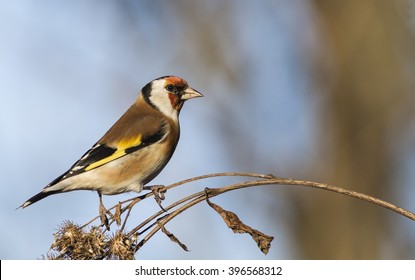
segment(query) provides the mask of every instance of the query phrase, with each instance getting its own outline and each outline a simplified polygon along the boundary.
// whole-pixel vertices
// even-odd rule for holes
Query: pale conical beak
[[[189,87],[185,90],[184,90],[181,96],[182,101],[183,100],[186,100],[198,97],[203,97],[203,94],[202,94],[198,91],[190,87]]]

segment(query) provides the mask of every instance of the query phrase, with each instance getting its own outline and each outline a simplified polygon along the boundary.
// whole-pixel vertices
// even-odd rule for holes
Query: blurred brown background
[[[398,177],[399,170],[406,154],[413,150],[413,145],[405,140],[408,136],[408,127],[413,126],[414,112],[414,57],[415,53],[412,20],[408,3],[404,1],[313,1],[329,58],[325,68],[318,61],[313,61],[316,68],[315,79],[327,88],[322,107],[319,147],[323,161],[318,163],[311,172],[341,186],[348,186],[365,193],[395,201],[404,187]],[[400,218],[357,201],[327,194],[317,194],[312,197],[300,197],[297,220],[294,224],[304,258],[331,259],[373,259],[381,258],[387,249],[387,245],[392,239],[399,248],[391,257],[408,257],[412,255],[411,248],[406,246],[407,241],[396,239],[400,231],[395,220]]]

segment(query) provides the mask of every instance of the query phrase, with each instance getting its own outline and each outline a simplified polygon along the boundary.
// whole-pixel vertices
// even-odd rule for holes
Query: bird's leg
[[[151,186],[145,186],[144,185],[143,190],[150,190],[153,194],[156,201],[160,208],[165,212],[168,212],[162,207],[161,203],[165,198],[165,194],[166,190],[162,190],[166,187],[163,185],[155,185]]]
[[[109,222],[107,217],[106,215],[108,211],[103,204],[102,199],[102,194],[99,192],[97,192],[99,197],[100,204],[99,205],[99,211],[101,223],[101,225],[105,225],[106,229],[109,230],[110,230]]]

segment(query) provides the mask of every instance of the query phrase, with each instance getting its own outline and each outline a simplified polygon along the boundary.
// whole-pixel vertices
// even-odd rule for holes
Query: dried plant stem
[[[375,204],[393,211],[415,221],[415,214],[407,210],[390,203],[368,195],[338,187],[326,184],[303,180],[297,180],[286,178],[275,178],[270,179],[249,181],[230,185],[225,187],[208,189],[191,195],[180,200],[164,208],[169,210],[183,203],[188,202],[179,208],[159,219],[157,223],[154,223],[155,227],[142,239],[138,245],[137,249],[143,246],[160,228],[159,224],[165,225],[175,217],[195,205],[209,198],[231,191],[239,189],[257,186],[274,185],[295,185],[316,188],[330,191],[342,194]],[[144,226],[165,212],[160,211],[149,218],[128,233],[127,236],[131,236]],[[185,181],[190,182],[195,180]]]
[[[393,204],[377,198],[373,197],[369,195],[330,185],[322,183],[315,182],[303,180],[297,180],[286,178],[277,178],[274,180],[278,181],[275,184],[304,186],[326,190],[342,194],[362,200],[386,208],[399,214],[410,219],[415,221],[415,213],[409,211],[403,208],[397,206]],[[268,182],[265,184],[272,184],[272,182]]]
[[[118,203],[109,209],[109,216],[107,228],[115,222],[119,227],[117,234],[107,240],[105,236],[106,227],[91,227],[90,231],[81,229],[97,220],[100,216],[96,217],[81,227],[73,226],[72,224],[64,225],[58,233],[54,248],[59,252],[55,258],[109,258],[130,259],[134,257],[134,253],[142,247],[155,234],[160,230],[164,233],[174,242],[178,244],[186,251],[187,248],[180,240],[167,230],[164,226],[180,214],[197,204],[206,201],[224,220],[227,225],[236,233],[249,233],[262,252],[267,253],[273,237],[264,234],[246,225],[234,214],[209,201],[210,198],[232,191],[245,188],[273,185],[285,185],[310,187],[334,192],[355,198],[383,207],[415,221],[415,214],[407,210],[390,203],[369,195],[327,184],[304,180],[276,177],[271,175],[252,173],[226,172],[224,173],[217,173],[194,177],[166,186],[146,187],[152,191]],[[160,202],[164,199],[164,193],[168,190],[199,180],[216,177],[223,177],[225,176],[248,177],[252,179],[250,180],[216,188],[206,188],[201,191],[189,195],[166,206],[161,206]],[[124,232],[132,210],[136,204],[151,196],[155,197],[162,210],[155,213],[128,232]],[[99,254],[87,255],[79,255],[76,250],[70,248],[84,248],[86,244],[81,244],[68,242],[66,230],[72,228],[89,238],[96,235],[100,245],[96,248]],[[147,231],[150,231],[142,238],[137,238]],[[62,247],[66,250],[66,254],[62,254]],[[124,213],[124,221],[120,218]]]
[[[140,241],[136,248],[136,251],[142,247],[155,233],[161,229],[161,225],[162,227],[175,217],[181,213],[202,201],[205,200],[205,197],[199,197],[192,200],[186,204],[172,212],[159,219],[157,223],[155,223],[155,227]],[[132,236],[130,235],[134,234],[134,230],[133,230],[126,235],[128,236]]]
[[[157,232],[161,228],[156,224],[161,222],[163,226],[182,212],[203,201],[207,198],[209,198],[231,191],[244,188],[271,185],[291,185],[302,186],[331,191],[359,199],[386,208],[415,221],[415,214],[407,210],[385,201],[365,194],[334,186],[326,184],[304,180],[298,180],[287,178],[275,177],[272,175],[267,175],[255,173],[225,172],[221,173],[216,173],[194,177],[160,188],[160,191],[164,192],[170,189],[199,180],[216,177],[232,176],[243,177],[260,178],[260,180],[247,181],[218,188],[210,188],[208,192],[203,191],[192,194],[171,204],[163,208],[168,211],[182,205],[182,206],[167,215],[165,211],[158,211],[138,225],[127,234],[129,237],[137,233],[141,234],[149,229],[153,226],[155,226],[152,230],[141,242],[141,246]],[[154,195],[154,193],[150,192],[143,195],[120,202],[120,204],[130,203],[121,209],[121,214],[128,210],[122,228],[124,229],[131,210],[134,205],[140,201]],[[142,231],[138,232],[143,228],[150,223],[152,224]],[[99,217],[97,217],[92,220],[84,225],[84,226],[89,224]],[[165,213],[164,217],[158,218]],[[114,209],[115,206],[109,209],[110,210]],[[155,218],[158,221],[154,222]]]
[[[245,177],[268,178],[274,178],[274,176],[270,174],[266,175],[257,173],[253,173],[231,172],[223,172],[219,173],[215,173],[204,175],[194,177],[174,183],[170,185],[165,186],[164,188],[160,189],[160,191],[166,191],[173,188],[195,181],[209,178],[220,177]],[[154,195],[152,192],[148,192],[148,193],[132,198],[120,202],[118,203],[124,204],[130,202],[132,202],[120,211],[122,215],[126,210],[131,211],[133,205],[145,199]],[[82,225],[81,228],[85,227],[92,223],[100,217],[98,215],[91,220]],[[116,205],[108,209],[109,211],[115,209]],[[165,213],[164,212],[159,212],[154,215],[161,213]],[[111,225],[113,221],[111,221],[110,224]],[[165,210],[172,209],[170,208]]]

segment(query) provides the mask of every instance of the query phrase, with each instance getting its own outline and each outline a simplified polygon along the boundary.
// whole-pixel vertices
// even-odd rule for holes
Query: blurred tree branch
[[[414,93],[413,72],[415,42],[408,11],[412,9],[409,1],[368,0],[363,1],[311,0],[316,13],[317,29],[320,35],[322,56],[312,57],[314,65],[310,74],[322,90],[315,92],[317,98],[321,97],[320,118],[315,150],[319,151],[318,158],[325,160],[313,160],[308,173],[301,175],[308,178],[315,176],[327,181],[335,181],[338,185],[352,186],[357,190],[377,196],[386,196],[394,200],[404,196],[406,182],[401,175],[403,167],[411,156],[414,145],[405,145],[414,120]],[[393,216],[384,215],[373,208],[363,210],[364,205],[358,203],[354,200],[342,200],[338,196],[329,201],[325,192],[312,197],[299,193],[294,199],[299,202],[294,207],[296,213],[292,223],[301,258],[310,259],[366,259],[389,258],[412,258],[414,246],[410,246],[400,237],[392,237],[387,233],[393,230],[397,225]],[[325,235],[321,235],[321,227],[331,224]],[[338,212],[343,212],[342,219],[338,219]],[[337,211],[330,211],[334,206]]]
[[[100,216],[96,217],[82,226],[66,221],[61,225],[55,236],[55,240],[51,247],[53,252],[46,256],[50,259],[133,259],[136,252],[156,233],[160,230],[187,252],[187,246],[165,228],[166,224],[179,215],[199,203],[206,201],[223,219],[227,226],[237,233],[246,233],[250,234],[262,252],[267,255],[273,237],[265,234],[244,224],[237,215],[211,202],[210,198],[232,191],[245,188],[272,185],[286,185],[310,187],[334,192],[362,200],[391,210],[403,216],[415,221],[415,214],[395,205],[372,196],[331,185],[310,181],[276,177],[270,174],[266,175],[262,174],[250,173],[228,172],[224,173],[217,173],[195,177],[163,187],[155,186],[155,190],[140,196],[120,202],[108,210],[108,225],[91,226]],[[218,188],[208,188],[185,197],[163,208],[145,220],[129,231],[125,233],[125,227],[133,207],[139,202],[152,196],[164,200],[164,194],[169,190],[199,180],[224,176],[248,177],[252,179]],[[121,228],[110,236],[108,228],[115,222]],[[139,237],[150,229],[152,230],[141,238]],[[125,214],[123,223],[121,223],[123,214]]]

